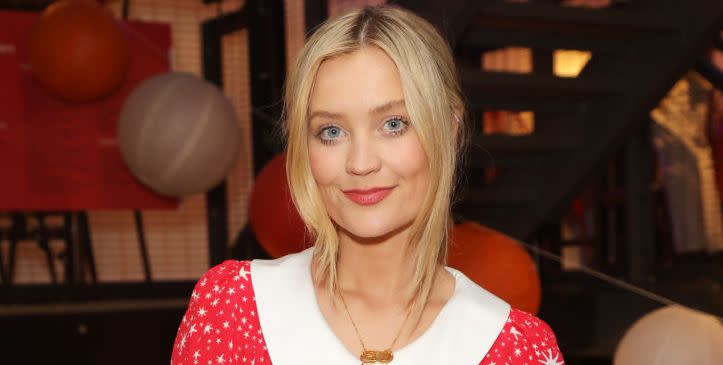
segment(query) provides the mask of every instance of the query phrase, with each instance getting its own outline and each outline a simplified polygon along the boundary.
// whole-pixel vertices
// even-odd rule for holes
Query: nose
[[[347,172],[354,175],[358,175],[362,176],[370,174],[379,170],[381,163],[377,149],[372,138],[364,136],[364,137],[353,138],[347,158],[346,165]]]

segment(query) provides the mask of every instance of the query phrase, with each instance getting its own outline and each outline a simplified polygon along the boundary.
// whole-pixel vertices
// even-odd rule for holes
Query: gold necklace
[[[362,347],[362,352],[360,355],[361,364],[372,363],[388,363],[392,361],[394,357],[393,355],[392,348],[401,334],[403,328],[411,312],[411,308],[407,309],[407,314],[394,339],[387,349],[380,351],[372,350],[368,350],[364,343],[357,327],[349,311],[343,296],[340,291],[340,296],[346,312],[351,322]]]

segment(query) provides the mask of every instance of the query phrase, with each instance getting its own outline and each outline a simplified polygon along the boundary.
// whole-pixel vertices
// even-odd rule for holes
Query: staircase
[[[408,1],[396,2],[425,17],[439,27],[453,44],[471,117],[475,122],[468,159],[468,188],[455,210],[466,218],[474,219],[520,239],[527,239],[546,222],[559,218],[586,179],[637,131],[649,122],[648,114],[678,78],[694,66],[719,39],[723,25],[723,0],[646,0],[618,2],[610,8],[596,9],[565,7],[554,1],[505,2],[501,1]],[[483,135],[481,123],[483,110],[503,110],[534,111],[534,133],[525,136]],[[479,58],[486,51],[509,46],[532,48],[533,55],[533,73],[521,74],[482,71]],[[569,49],[592,51],[592,57],[577,78],[556,77],[552,72],[552,50]],[[498,169],[499,175],[491,182],[485,182],[484,171],[491,167]]]

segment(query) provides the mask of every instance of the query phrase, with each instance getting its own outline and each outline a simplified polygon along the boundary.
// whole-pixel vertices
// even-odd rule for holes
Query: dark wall
[[[169,364],[173,343],[184,309],[178,308],[102,313],[85,313],[58,315],[37,315],[18,317],[0,317],[0,361],[3,365],[28,364],[69,364],[78,365],[93,364],[114,365]]]

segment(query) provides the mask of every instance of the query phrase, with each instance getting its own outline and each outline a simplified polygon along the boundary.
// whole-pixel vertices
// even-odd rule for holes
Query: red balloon
[[[541,286],[537,269],[532,259],[525,249],[513,239],[501,233],[472,222],[465,222],[455,226],[451,233],[451,242],[448,257],[448,265],[461,271],[480,286],[508,302],[513,307],[534,314],[538,313],[541,297]]]
[[[67,101],[78,102],[88,102],[107,96],[121,85],[126,75],[130,58],[127,43],[120,25],[109,11],[94,1],[84,0],[61,0],[48,6],[34,25],[29,36],[28,55],[34,77],[41,86],[52,94]]]
[[[309,242],[304,225],[291,199],[287,184],[285,168],[286,154],[282,153],[271,160],[260,172],[255,181],[250,203],[250,221],[251,227],[257,239],[269,255],[275,258],[300,251],[307,247]]]

